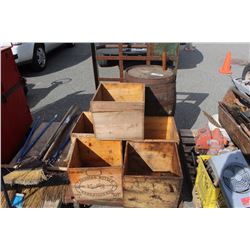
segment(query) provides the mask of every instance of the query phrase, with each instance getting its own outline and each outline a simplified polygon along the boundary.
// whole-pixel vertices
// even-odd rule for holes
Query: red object
[[[196,143],[195,141],[196,147],[197,149],[201,149],[208,150],[209,148],[209,142],[212,138],[211,131],[210,132],[209,128],[202,128],[198,130],[198,133],[196,139]]]
[[[215,140],[217,140],[219,145],[222,150],[228,143],[227,139],[224,137],[223,136],[219,128],[217,128],[213,130],[212,133],[212,138]]]
[[[231,52],[227,52],[224,62],[222,66],[219,70],[220,73],[223,74],[229,74],[233,73],[231,71]]]
[[[198,132],[195,143],[196,143],[196,146],[195,146],[197,150],[208,150],[207,154],[218,154],[219,150],[224,148],[228,143],[227,139],[224,137],[223,136],[221,132],[218,128],[214,129],[212,132],[208,129],[210,128],[202,128],[198,130]]]
[[[21,83],[22,78],[19,72],[16,64],[10,47],[1,48],[1,115],[1,163],[9,163],[18,151],[20,148],[25,138],[26,133],[27,133],[32,122],[32,118]]]
[[[245,197],[241,199],[242,205],[245,206],[250,206],[250,196],[246,197]]]

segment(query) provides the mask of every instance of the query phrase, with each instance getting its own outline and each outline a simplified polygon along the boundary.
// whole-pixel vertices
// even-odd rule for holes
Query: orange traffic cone
[[[220,73],[225,74],[229,74],[233,73],[231,71],[231,52],[227,52],[224,62],[222,66],[219,70]]]

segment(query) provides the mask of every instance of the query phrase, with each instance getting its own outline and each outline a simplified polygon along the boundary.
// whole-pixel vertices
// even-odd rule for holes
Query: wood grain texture
[[[105,205],[117,207],[121,207],[123,203],[123,199],[121,198],[118,199],[106,200],[97,199],[93,200],[89,200],[85,199],[85,200],[78,199],[77,202],[78,203],[82,205],[100,205],[105,206]],[[73,193],[71,186],[72,185],[69,185],[65,193],[65,195],[63,201],[64,204],[68,204],[76,202],[76,200]]]
[[[121,141],[102,141],[98,140],[94,137],[80,137],[74,139],[72,154],[69,161],[68,168],[68,173],[74,198],[76,199],[76,201],[98,203],[98,201],[103,202],[120,199],[122,198],[122,165],[123,161],[122,152],[122,145]]]
[[[88,136],[88,135],[92,136],[94,135],[93,122],[92,116],[91,112],[82,112],[77,121],[75,125],[72,130],[71,134],[71,138],[74,137],[84,136]]]
[[[122,111],[120,112],[107,112],[93,113],[94,127],[95,135],[97,139],[104,140],[115,140],[120,139],[118,140],[137,139],[144,139],[144,113],[141,111]]]
[[[219,116],[219,121],[220,123],[227,132],[235,144],[241,149],[242,153],[246,156],[249,161],[250,159],[250,139],[246,133],[244,132],[240,126],[223,106],[223,105],[224,104],[219,102],[218,112]]]
[[[145,108],[145,112],[147,116],[159,116],[174,115],[175,110],[176,98],[176,76],[173,70],[169,68],[167,70],[163,70],[161,66],[157,65],[138,65],[136,66],[132,66],[126,69],[125,76],[125,80],[128,82],[133,82],[137,83],[140,82],[145,84],[146,90],[145,104],[146,104]]]
[[[233,141],[241,150],[248,160],[250,161],[250,139],[249,137],[242,128],[235,120],[232,115],[231,115],[223,104],[231,105],[235,105],[235,103],[243,103],[249,108],[250,108],[249,97],[245,97],[246,96],[241,93],[237,94],[238,91],[233,88],[229,88],[223,99],[223,102],[219,102],[218,111],[219,117],[219,121],[223,127],[227,132]],[[244,98],[242,98],[242,94],[243,96]]]
[[[92,113],[94,128],[94,132],[96,137],[101,140],[130,139],[144,139],[144,117],[145,95],[145,88],[144,84],[118,83],[101,83],[98,88],[97,91],[90,104],[90,109]]]
[[[177,128],[175,122],[174,117],[170,116],[163,116],[157,117],[149,116],[145,116],[144,127],[144,138],[145,140],[149,139],[160,140],[164,140],[173,141],[179,144],[180,140]]]
[[[124,207],[177,207],[180,195],[182,184],[182,172],[176,143],[164,141],[154,141],[140,141],[136,142],[132,141],[128,141],[126,145],[124,165],[124,171],[123,186],[124,196],[123,203]]]
[[[123,182],[124,193],[123,204],[124,207],[153,208],[159,208],[166,207],[173,208],[177,207],[181,191],[182,181],[180,178],[169,178],[167,177],[161,178],[145,176],[126,176],[125,174]]]

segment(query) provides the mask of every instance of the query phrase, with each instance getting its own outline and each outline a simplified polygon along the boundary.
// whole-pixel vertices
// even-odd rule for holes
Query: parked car
[[[47,53],[63,45],[62,43],[1,43],[0,45],[4,46],[8,45],[12,46],[12,50],[15,60],[18,65],[23,64],[30,63],[33,70],[36,71],[41,71],[46,68],[47,62]],[[73,43],[67,43],[66,46],[71,47],[75,46],[74,45]]]

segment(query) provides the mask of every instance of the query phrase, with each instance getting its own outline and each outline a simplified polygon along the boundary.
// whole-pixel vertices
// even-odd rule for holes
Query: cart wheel
[[[243,80],[247,80],[250,81],[250,64],[249,64],[247,65],[246,65],[244,69],[242,74],[242,78]]]
[[[44,46],[43,44],[35,44],[33,54],[32,64],[31,65],[34,71],[40,71],[44,70],[47,64],[47,58]]]

